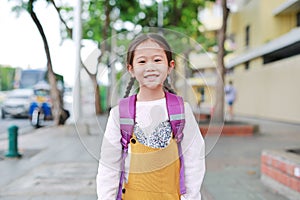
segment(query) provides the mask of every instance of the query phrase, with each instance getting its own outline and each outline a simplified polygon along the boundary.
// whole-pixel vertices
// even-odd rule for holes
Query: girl
[[[120,115],[118,105],[111,110],[107,124],[101,149],[101,160],[100,158],[97,179],[97,191],[98,199],[103,200],[114,200],[121,195],[123,200],[154,200],[158,199],[167,200],[201,200],[200,190],[204,175],[205,170],[204,151],[204,142],[190,106],[188,103],[184,103],[185,124],[183,131],[184,137],[180,143],[182,148],[184,171],[184,182],[185,190],[181,190],[180,160],[178,155],[179,149],[175,139],[173,138],[166,101],[166,91],[173,92],[170,88],[167,79],[168,76],[174,68],[175,63],[172,57],[172,53],[169,45],[163,37],[157,34],[144,34],[139,36],[133,41],[129,47],[127,55],[127,69],[131,75],[131,79],[127,88],[125,98],[129,94],[134,81],[137,80],[139,84],[139,90],[135,101],[134,128],[129,146],[129,152],[125,162],[125,175],[123,184],[119,187],[122,162],[122,151],[120,127]]]

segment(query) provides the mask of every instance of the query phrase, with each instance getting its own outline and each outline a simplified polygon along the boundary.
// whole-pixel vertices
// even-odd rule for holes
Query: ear
[[[171,60],[169,64],[168,70],[168,74],[170,74],[175,67],[175,61],[173,60]]]
[[[128,64],[127,69],[131,75],[131,77],[135,77],[134,74],[133,66],[132,65],[129,65]]]

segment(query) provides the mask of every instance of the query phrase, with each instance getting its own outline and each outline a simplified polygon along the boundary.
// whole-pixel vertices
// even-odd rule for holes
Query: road
[[[9,117],[9,116],[4,119],[2,119],[0,118],[0,140],[2,140],[7,138],[8,130],[7,130],[11,125],[15,125],[18,126],[19,130],[18,133],[19,135],[29,133],[33,130],[34,130],[34,128],[31,124],[29,119],[27,118],[17,118]],[[74,120],[73,117],[72,103],[68,102],[65,102],[65,109],[69,110],[70,114],[70,118],[68,119],[67,123],[71,123]],[[54,124],[53,123],[53,121],[44,121],[42,125],[42,126],[46,126]],[[0,110],[0,115],[1,117],[1,108]]]
[[[19,129],[18,133],[20,134],[24,134],[28,132],[31,132],[29,131],[35,129],[32,127],[28,118],[11,118],[9,117],[5,119],[0,119],[0,140],[4,138],[7,138],[8,130],[7,130],[11,125],[15,125],[19,127]]]

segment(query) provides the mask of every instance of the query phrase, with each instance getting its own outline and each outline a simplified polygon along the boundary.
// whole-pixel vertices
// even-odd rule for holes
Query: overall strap
[[[119,104],[120,124],[121,139],[120,141],[122,145],[122,149],[121,166],[121,173],[120,177],[119,186],[117,197],[117,200],[121,200],[122,198],[122,191],[123,183],[125,176],[125,160],[127,156],[128,152],[128,145],[132,136],[135,120],[135,110],[136,95],[131,96],[120,100]]]
[[[183,138],[183,130],[185,123],[184,107],[184,103],[182,97],[172,94],[168,92],[165,92],[167,107],[169,117],[175,140],[176,139],[178,147],[178,151],[180,162],[180,194],[185,194],[186,192],[185,184],[184,171],[184,161],[182,153],[181,141]]]

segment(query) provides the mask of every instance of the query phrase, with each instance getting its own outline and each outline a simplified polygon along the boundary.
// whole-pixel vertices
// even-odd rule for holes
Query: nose
[[[148,63],[146,66],[146,71],[154,71],[155,69],[155,65],[152,63]]]

